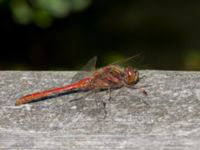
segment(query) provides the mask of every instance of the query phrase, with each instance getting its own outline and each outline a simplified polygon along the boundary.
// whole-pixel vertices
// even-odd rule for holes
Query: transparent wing
[[[134,67],[138,67],[139,63],[140,65],[141,63],[144,59],[144,54],[138,53],[140,54],[134,55],[133,56],[120,60],[116,61],[110,64],[114,65],[125,66],[126,66],[130,65]]]
[[[80,80],[86,77],[91,75],[93,71],[95,71],[97,59],[97,56],[95,56],[89,60],[86,64],[86,66],[85,64],[81,71],[78,71],[77,74],[73,75],[75,76],[73,77],[71,83],[72,81],[72,83]]]
[[[95,56],[89,60],[85,65],[82,70],[87,71],[94,71],[96,68],[97,56]]]

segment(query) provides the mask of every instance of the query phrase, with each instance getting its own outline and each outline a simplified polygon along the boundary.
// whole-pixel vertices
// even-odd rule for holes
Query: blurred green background
[[[141,68],[151,69],[174,70],[200,70],[200,1],[188,1],[184,0],[180,1],[176,0],[172,1],[126,0],[122,1],[110,0],[21,0],[0,0],[0,35],[1,39],[0,44],[0,70],[69,70],[78,69],[93,56],[97,55],[99,60],[98,66],[102,66],[118,59],[126,58],[139,53],[143,55],[143,59],[140,63]]]

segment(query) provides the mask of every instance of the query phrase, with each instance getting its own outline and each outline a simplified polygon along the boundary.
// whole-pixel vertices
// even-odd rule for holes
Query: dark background
[[[3,70],[67,70],[78,69],[92,57],[97,55],[99,60],[98,66],[104,65],[116,60],[126,58],[140,53],[143,57],[139,67],[149,69],[176,70],[200,70],[200,1],[191,1],[181,0],[167,1],[153,0],[155,1],[143,0],[139,1],[135,0],[125,0],[123,1],[109,0],[20,0],[0,0],[0,69]]]

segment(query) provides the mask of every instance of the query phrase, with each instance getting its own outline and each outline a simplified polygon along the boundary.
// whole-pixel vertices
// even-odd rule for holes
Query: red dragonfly
[[[54,88],[49,90],[38,92],[23,96],[16,101],[16,105],[20,105],[28,103],[42,99],[46,99],[46,98],[62,94],[75,92],[76,91],[100,90],[106,90],[118,88],[125,86],[128,87],[133,87],[139,80],[139,73],[136,69],[131,66],[123,67],[116,65],[118,63],[113,63],[113,64],[106,66],[95,71],[91,75],[80,80],[74,83],[61,87]],[[88,64],[93,63],[91,64],[96,64],[97,57],[94,57],[94,58],[90,60]],[[136,56],[134,56],[127,59],[131,59]],[[143,92],[145,95],[147,94],[144,90]]]

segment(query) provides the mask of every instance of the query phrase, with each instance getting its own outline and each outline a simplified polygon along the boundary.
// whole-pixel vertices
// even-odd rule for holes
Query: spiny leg
[[[108,87],[110,88],[107,88],[108,96],[107,102],[110,102],[112,97],[111,92],[112,92],[112,88]],[[106,101],[103,100],[102,102],[104,110],[105,115],[104,118],[106,118],[108,113],[106,107],[107,104]]]
[[[134,89],[138,89],[146,96],[148,96],[148,94],[144,89],[144,87],[147,87],[147,85],[143,85],[139,86],[125,86],[128,88]],[[150,106],[150,104],[146,101],[142,99],[140,99],[142,103],[147,104],[145,105]]]
[[[107,116],[106,103],[105,101],[102,101],[104,113],[104,118],[108,117]]]
[[[148,94],[144,89],[146,87],[151,86],[149,85],[144,85],[136,86],[132,86],[126,85],[127,88],[135,89],[139,89],[146,97]]]
[[[98,98],[97,93],[98,92],[100,92],[100,89],[95,89],[94,91],[93,89],[94,96],[95,94],[94,99],[98,110],[99,109],[101,112],[103,106],[104,116],[104,120],[106,118],[107,114],[106,106],[106,102],[105,102],[103,98],[103,100],[100,98]]]
[[[107,104],[105,99],[102,99],[100,102],[103,110],[104,112],[104,120],[106,118],[108,113],[107,112],[106,106]],[[110,89],[110,88],[109,87],[109,89]]]
[[[107,104],[106,101],[103,100],[102,102],[104,111],[105,116],[104,114],[104,118],[106,118],[108,113],[106,108]],[[112,89],[109,87],[107,90],[109,95],[108,96],[107,102],[110,102],[112,97],[111,95]]]
[[[111,88],[107,88],[107,89],[106,93],[108,91],[109,92],[109,96],[108,99],[101,99],[100,102],[100,107],[103,109],[104,113],[104,120],[106,118],[108,113],[107,110],[106,105],[107,107],[107,101],[110,101],[111,97]],[[99,107],[99,101],[96,100],[96,97],[95,100],[97,107]],[[98,90],[94,91],[97,92],[97,91]],[[103,98],[103,97],[102,96],[102,98]]]
[[[109,98],[108,96],[108,100],[110,103],[112,96],[111,98],[111,93],[112,91],[111,90],[113,89],[109,88],[108,87],[108,91],[107,89],[109,96],[108,94]]]

